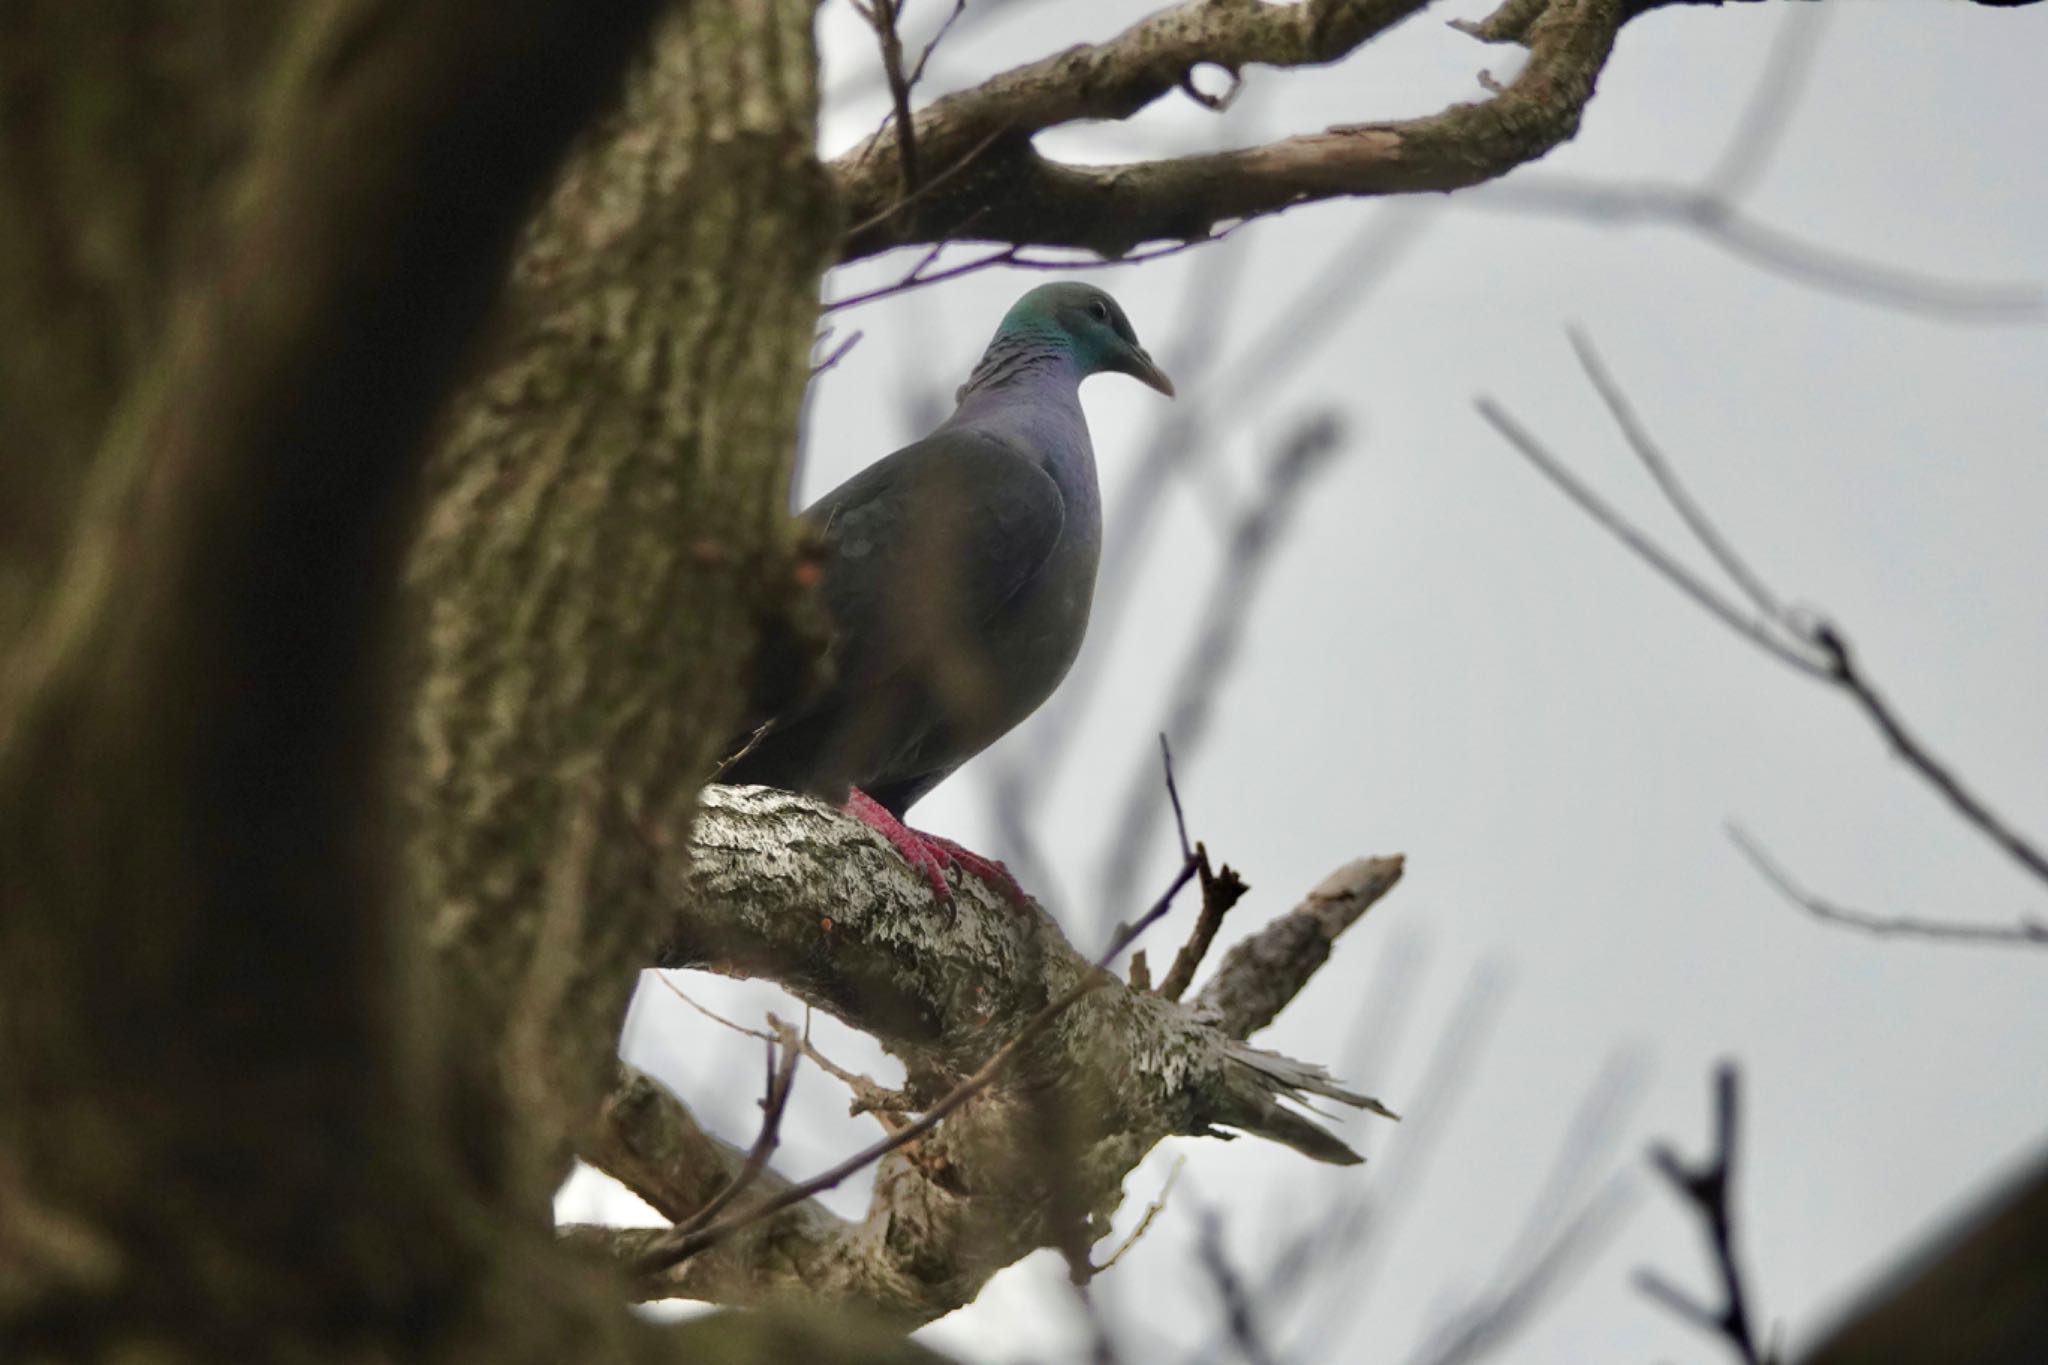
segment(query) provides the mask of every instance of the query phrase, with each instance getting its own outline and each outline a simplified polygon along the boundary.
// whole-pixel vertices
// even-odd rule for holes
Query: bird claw
[[[1002,862],[979,855],[950,840],[910,828],[864,792],[854,787],[844,808],[848,814],[882,835],[912,869],[920,873],[940,903],[951,905],[955,893],[945,874],[948,868],[957,868],[982,880],[1016,908],[1028,907],[1030,899]]]

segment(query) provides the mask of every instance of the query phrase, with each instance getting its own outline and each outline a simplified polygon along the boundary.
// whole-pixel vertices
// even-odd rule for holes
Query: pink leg
[[[950,902],[954,893],[945,876],[945,869],[955,866],[991,885],[1008,900],[1019,907],[1028,904],[1028,898],[1002,862],[981,857],[954,842],[910,828],[860,789],[852,788],[845,809],[849,815],[881,833],[911,867],[922,874],[939,901]]]

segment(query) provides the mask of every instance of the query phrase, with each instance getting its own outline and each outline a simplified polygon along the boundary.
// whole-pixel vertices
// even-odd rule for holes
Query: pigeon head
[[[1082,377],[1112,371],[1127,374],[1169,397],[1174,394],[1173,385],[1138,341],[1129,320],[1115,300],[1103,290],[1089,284],[1069,281],[1043,285],[1026,293],[1005,315],[989,348],[990,359],[1009,349],[1058,354],[1070,360]]]

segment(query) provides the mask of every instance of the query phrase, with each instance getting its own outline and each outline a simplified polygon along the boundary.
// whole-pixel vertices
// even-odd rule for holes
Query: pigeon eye
[[[1104,301],[1097,299],[1089,303],[1089,314],[1098,321],[1107,322],[1109,318],[1108,307]]]

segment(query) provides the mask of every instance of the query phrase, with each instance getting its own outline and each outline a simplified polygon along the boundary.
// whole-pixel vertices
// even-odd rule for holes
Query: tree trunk
[[[618,1032],[639,969],[650,964],[670,885],[659,850],[682,845],[696,794],[735,718],[759,624],[787,617],[797,593],[786,493],[823,269],[834,237],[831,189],[814,157],[815,65],[806,0],[763,5],[724,0],[674,13],[616,113],[586,139],[526,241],[486,366],[458,399],[430,468],[427,508],[410,575],[420,657],[407,785],[418,908],[493,1069],[520,1116],[491,1130],[522,1144],[511,1153],[530,1198],[543,1200],[562,1175],[567,1140],[587,1128],[613,1075]]]
[[[0,495],[0,1359],[653,1361],[789,1354],[726,1325],[662,1332],[621,1309],[617,1284],[564,1254],[536,1203],[539,1172],[594,1091],[649,925],[602,899],[637,870],[618,828],[677,838],[754,629],[791,583],[774,538],[829,222],[825,184],[810,162],[814,66],[806,4],[709,0],[676,9],[622,114],[591,139],[528,242],[490,364],[447,419],[413,577],[426,675],[410,790],[416,886],[397,887],[390,658],[405,531],[427,437],[504,277],[515,232],[572,136],[610,98],[656,7],[523,0],[410,7],[360,0],[277,8],[269,29],[225,3],[118,9],[54,1],[10,7],[1,22]],[[435,962],[469,975],[431,990]],[[845,1340],[845,1359],[897,1356]],[[489,1131],[508,1112],[531,1133]]]

